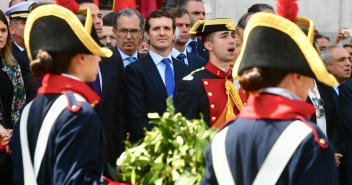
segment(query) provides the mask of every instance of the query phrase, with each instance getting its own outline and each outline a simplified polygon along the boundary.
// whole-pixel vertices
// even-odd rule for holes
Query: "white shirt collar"
[[[25,49],[20,46],[14,41],[13,41],[16,46],[18,47],[21,52]]]
[[[185,48],[183,52],[181,52],[179,51],[173,47],[171,53],[172,57],[176,58],[178,55],[182,53],[187,57],[187,52]]]
[[[130,55],[128,55],[121,50],[119,50],[121,49],[116,46],[118,50],[120,53],[122,59],[125,60],[125,59],[130,57]],[[137,49],[133,55],[131,56],[137,59],[135,60],[138,60],[138,54]]]
[[[337,94],[338,96],[339,94],[339,88],[337,88],[341,85],[337,82],[337,86],[333,87],[335,91]]]
[[[269,88],[264,88],[260,90],[259,89],[259,93],[264,93],[262,92],[273,94],[279,95],[287,98],[293,100],[301,100],[301,98],[300,98],[296,95],[290,91],[286,89],[277,87],[267,87]]]
[[[73,75],[64,73],[61,73],[61,75],[66,77],[80,81],[81,81],[80,78],[77,77]]]
[[[171,54],[171,51],[167,57],[164,57],[156,53],[151,50],[150,49],[149,53],[152,59],[156,65],[161,62],[162,59],[167,58],[171,61],[172,64],[173,62]]]

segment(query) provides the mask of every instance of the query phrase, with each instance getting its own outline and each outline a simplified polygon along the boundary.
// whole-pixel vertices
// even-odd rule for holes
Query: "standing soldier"
[[[219,128],[228,120],[234,117],[240,112],[246,100],[246,96],[240,88],[238,83],[231,78],[232,71],[231,66],[233,65],[235,56],[235,22],[231,19],[215,19],[213,20],[199,20],[192,28],[190,32],[191,35],[202,36],[204,43],[204,45],[209,52],[209,61],[206,66],[196,70],[184,78],[179,84],[175,94],[175,106],[177,112],[181,112],[187,119],[200,118],[200,113],[204,116],[204,120],[212,127]]]
[[[319,56],[308,38],[312,36],[314,27],[309,19],[305,19],[309,30],[307,37],[296,24],[282,17],[269,13],[257,13],[252,16],[247,25],[244,35],[243,49],[240,54],[234,67],[234,77],[239,76],[239,82],[246,91],[259,93],[249,97],[247,104],[238,116],[236,120],[230,123],[215,136],[206,153],[206,171],[201,185],[209,185],[224,184],[231,185],[237,184],[246,185],[270,184],[287,185],[315,184],[324,185],[338,185],[337,167],[334,155],[334,149],[318,126],[307,120],[316,111],[313,106],[305,102],[309,89],[313,83],[313,78],[331,87],[337,84],[336,80],[325,68]]]

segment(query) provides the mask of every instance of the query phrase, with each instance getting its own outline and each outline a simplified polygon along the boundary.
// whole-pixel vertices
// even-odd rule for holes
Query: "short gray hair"
[[[117,29],[119,21],[119,17],[122,15],[124,16],[131,17],[136,14],[139,19],[139,25],[141,29],[144,29],[145,21],[142,15],[137,11],[133,9],[127,8],[128,9],[123,9],[117,12],[116,17],[116,19],[114,19],[114,23],[113,26],[116,30]]]
[[[335,45],[331,45],[325,48],[320,54],[320,56],[323,62],[325,63],[332,64],[332,54],[331,50],[334,48],[344,48],[340,45],[339,45],[333,44]]]

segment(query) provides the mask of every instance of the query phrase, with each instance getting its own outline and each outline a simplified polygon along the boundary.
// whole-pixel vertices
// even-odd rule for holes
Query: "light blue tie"
[[[170,60],[168,58],[164,58],[161,62],[163,62],[165,65],[166,66],[165,71],[165,84],[167,92],[168,97],[173,95],[174,94],[175,84],[173,72],[173,70],[170,65]]]
[[[130,64],[135,61],[135,58],[133,56],[129,56],[131,57],[128,57],[129,63]]]

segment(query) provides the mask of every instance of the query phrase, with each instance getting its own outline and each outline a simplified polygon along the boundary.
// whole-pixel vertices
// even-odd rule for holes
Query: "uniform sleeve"
[[[101,178],[104,161],[105,149],[105,140],[103,130],[100,122],[94,111],[87,103],[83,102],[82,105],[82,109],[77,113],[71,113],[68,109],[64,110],[56,122],[61,124],[55,124],[56,133],[55,142],[55,151],[51,151],[54,153],[55,161],[53,168],[53,184],[75,184],[79,185],[92,184],[100,184],[100,178]]]
[[[201,185],[216,185],[218,184],[214,170],[213,165],[212,159],[211,144],[210,144],[206,151],[205,157],[206,161],[206,165],[205,172],[204,176],[200,184]]]
[[[325,149],[320,147],[315,140],[314,135],[310,134],[297,149],[290,162],[287,168],[290,179],[292,185],[310,184],[329,185],[338,185],[339,178],[336,164],[334,154],[335,152],[330,143],[328,148]],[[319,130],[317,129],[318,136],[322,136],[324,134]]]
[[[175,101],[174,103],[176,112],[181,112],[183,116],[187,118],[188,119],[200,118],[199,101],[199,94],[202,92],[198,92],[198,96],[194,91],[195,87],[193,86],[192,88],[192,84],[191,81],[188,81],[182,80],[178,83],[177,88],[175,94]]]
[[[144,137],[144,128],[148,128],[151,127],[147,118],[147,112],[145,102],[145,90],[143,82],[144,80],[142,75],[129,65],[125,69],[126,88],[127,90],[126,94],[127,102],[127,120],[129,125],[130,131],[130,142],[136,142]]]

